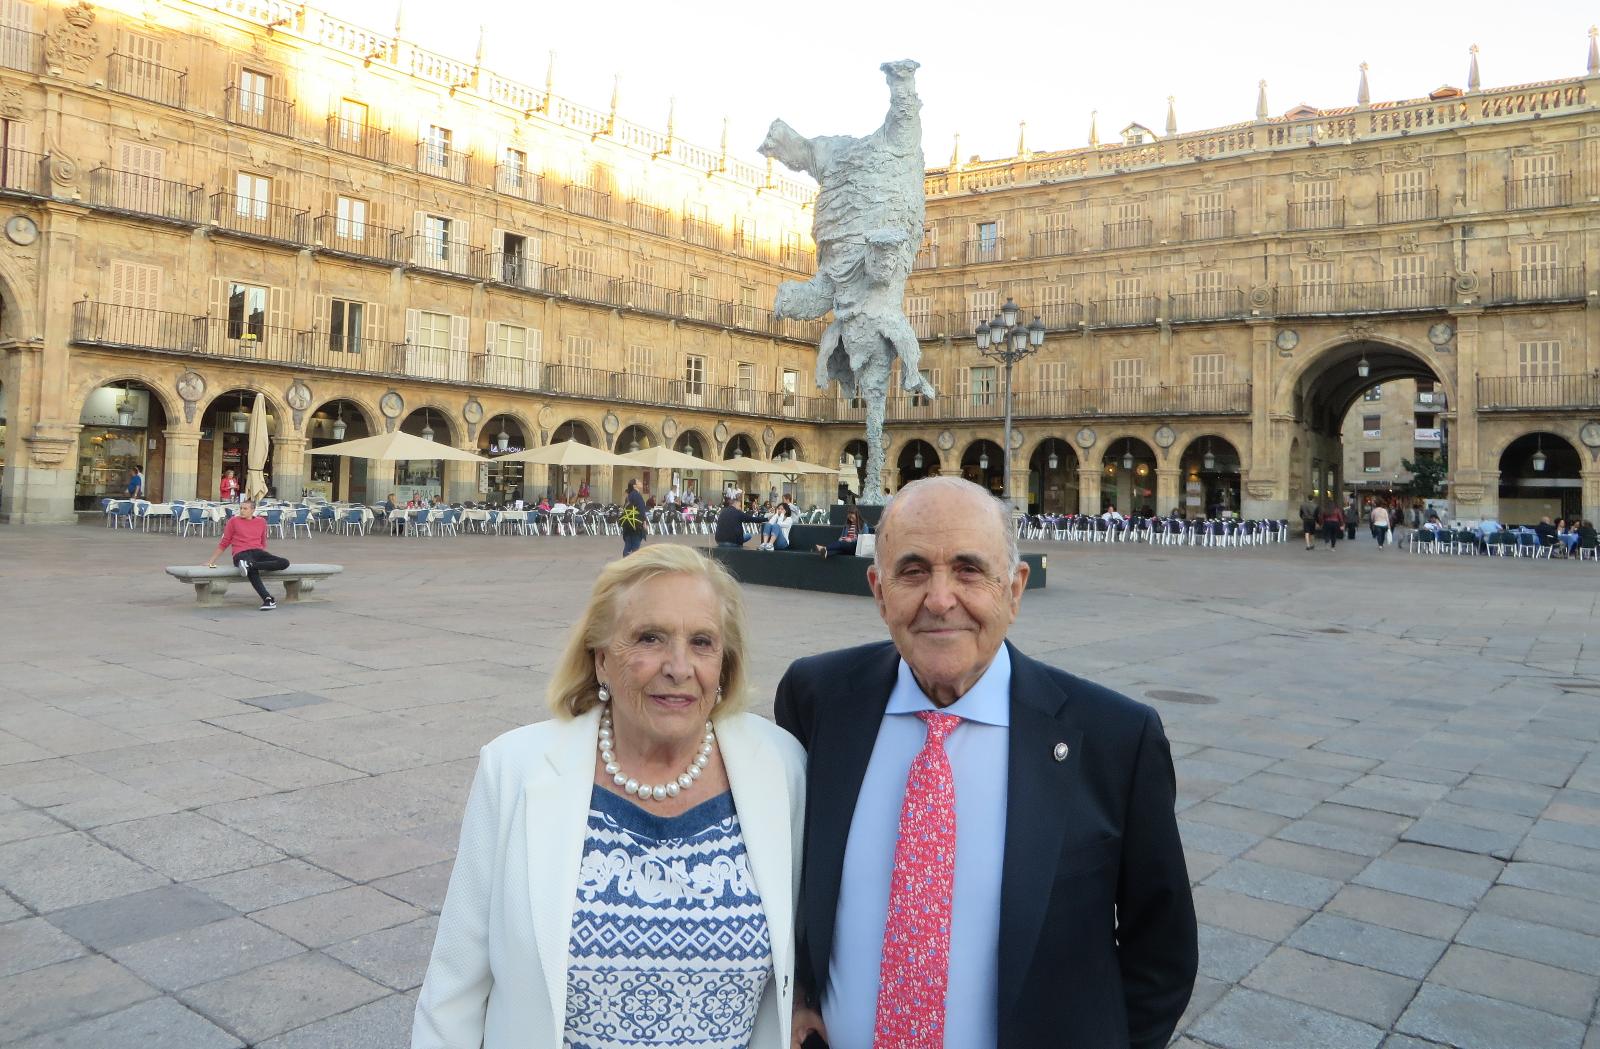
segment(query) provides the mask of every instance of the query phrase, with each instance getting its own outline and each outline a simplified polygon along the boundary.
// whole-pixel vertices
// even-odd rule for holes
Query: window
[[[1381,451],[1363,451],[1363,471],[1367,473],[1375,473],[1380,471],[1381,467]]]
[[[1054,392],[1068,389],[1068,363],[1064,361],[1044,361],[1037,364],[1036,375],[1037,389],[1042,392]]]
[[[685,359],[684,380],[685,392],[686,396],[699,397],[704,394],[705,357],[696,355],[688,355]]]
[[[247,69],[240,72],[238,99],[239,113],[257,116],[264,114],[270,93],[272,79],[270,75]]]
[[[1335,225],[1334,181],[1330,179],[1317,179],[1300,182],[1298,190],[1300,215],[1297,224],[1300,228],[1317,228]]]
[[[791,267],[799,267],[803,261],[800,237],[798,233],[790,231],[784,231],[782,235],[782,264]]]
[[[996,401],[998,386],[998,369],[994,366],[974,366],[969,369],[970,377],[971,405],[979,407],[993,405]]]
[[[599,292],[600,282],[596,272],[596,254],[594,249],[575,245],[569,245],[568,252],[569,265],[572,272],[572,285],[568,292],[582,298],[593,299],[600,298]]]
[[[1143,358],[1121,358],[1112,360],[1112,389],[1136,389],[1142,387],[1143,383],[1144,362]]]
[[[423,221],[423,257],[426,261],[441,264],[448,264],[452,256],[452,220],[446,217],[425,214]]]
[[[746,255],[750,255],[758,251],[759,245],[759,238],[757,225],[755,219],[747,216],[741,216],[735,219],[734,233],[735,237],[735,250]]]
[[[632,280],[638,284],[653,285],[655,271],[653,261],[646,259],[635,259],[631,265]]]
[[[338,131],[341,147],[347,149],[359,146],[369,122],[369,111],[367,106],[360,102],[348,99],[342,99],[339,106]]]
[[[1381,416],[1377,415],[1362,415],[1362,429],[1364,437],[1381,437],[1382,433]]]
[[[362,347],[361,336],[365,310],[364,303],[333,298],[330,305],[329,332],[329,349],[336,352],[360,353]]]
[[[1556,156],[1550,152],[1516,158],[1517,184],[1513,187],[1512,200],[1508,202],[1511,207],[1522,208],[1549,207],[1565,203],[1560,197],[1556,166]]]
[[[979,324],[987,322],[996,315],[998,309],[997,300],[997,291],[993,289],[972,290],[967,294],[968,316],[968,332],[974,330]]]
[[[1389,258],[1389,307],[1418,307],[1427,305],[1426,258],[1420,255],[1402,255]]]
[[[781,374],[780,392],[782,396],[782,403],[785,408],[794,408],[797,404],[799,377],[799,372],[791,369],[784,369]]]
[[[528,255],[528,242],[524,236],[504,231],[501,237],[501,280],[505,283],[517,286],[532,287],[536,286],[530,279],[530,275],[525,265]]]
[[[115,305],[144,309],[158,309],[161,270],[158,266],[113,260],[110,267],[110,288],[109,301]]]
[[[1334,297],[1334,280],[1333,263],[1329,261],[1303,262],[1298,269],[1298,284],[1296,289],[1299,309],[1324,312],[1332,308]]]
[[[1226,194],[1221,191],[1211,191],[1196,195],[1195,201],[1196,216],[1203,228],[1209,223],[1219,226],[1226,209]],[[1201,236],[1214,236],[1220,233],[1201,232]]]
[[[592,368],[594,341],[592,337],[573,334],[569,334],[565,341],[565,362],[568,366],[586,369]]]
[[[123,37],[122,49],[129,60],[126,67],[128,78],[127,91],[140,97],[161,101],[165,96],[161,93],[164,53],[163,41],[155,38],[134,32],[126,32]],[[4,41],[0,39],[0,66],[11,65],[5,61],[7,48]],[[6,4],[0,2],[0,25],[10,24],[5,16]]]
[[[1523,342],[1518,344],[1518,354],[1519,376],[1524,381],[1550,378],[1559,374],[1561,362],[1561,347],[1559,341],[1549,340]]]
[[[1380,386],[1368,390],[1363,395],[1363,401],[1370,402],[1380,401],[1382,398],[1382,387]]]
[[[1426,193],[1426,180],[1427,172],[1422,168],[1395,171],[1389,176],[1392,205],[1385,217],[1388,221],[1404,221],[1427,218]]]
[[[451,343],[451,318],[449,314],[427,311],[419,311],[417,317],[416,340],[415,345],[426,350],[449,351]]]
[[[267,218],[271,194],[271,179],[241,172],[236,176],[236,195],[235,204],[236,212],[240,217],[263,220]]]
[[[1517,293],[1520,298],[1537,298],[1554,296],[1559,282],[1559,255],[1556,243],[1538,242],[1519,246],[1519,261],[1517,273]]]
[[[526,152],[511,148],[505,148],[502,160],[503,189],[519,192],[524,189],[528,166]]]
[[[1220,353],[1198,354],[1191,357],[1191,383],[1197,386],[1213,386],[1223,384],[1225,375],[1225,355]]]
[[[690,318],[704,320],[710,318],[712,307],[709,294],[709,279],[702,275],[691,275],[689,279],[689,287],[684,309],[685,314]]]
[[[1126,201],[1117,203],[1114,208],[1115,221],[1119,223],[1134,223],[1143,219],[1143,201]]]
[[[230,287],[227,308],[227,338],[251,341],[261,341],[265,335],[265,323],[268,295],[268,290],[263,287],[232,283]]]
[[[631,373],[641,375],[648,375],[653,374],[653,354],[650,346],[641,344],[633,344],[628,347],[627,352],[628,363],[627,370]]]
[[[748,362],[737,362],[736,382],[738,401],[742,404],[747,404],[752,401],[756,383],[756,364]]]
[[[528,329],[523,326],[502,323],[497,325],[493,352],[500,357],[519,360],[526,359],[528,342]]]
[[[365,237],[365,226],[367,215],[367,202],[361,199],[342,196],[336,198],[336,237],[342,240],[364,241]]]
[[[1145,302],[1142,292],[1142,277],[1118,277],[1113,279],[1111,289],[1111,298],[1107,305],[1107,315],[1106,320],[1112,323],[1137,323],[1144,319]]]
[[[1037,287],[1040,302],[1039,309],[1039,317],[1046,327],[1053,330],[1064,328],[1075,323],[1079,319],[1073,315],[1075,305],[1071,300],[1071,286],[1065,283],[1047,283]]]
[[[937,393],[940,388],[942,380],[940,369],[921,369],[920,376],[929,383]],[[934,403],[931,399],[918,392],[911,395],[911,404],[915,407],[923,408],[928,407]]]
[[[976,240],[979,254],[977,261],[993,261],[997,256],[999,233],[997,222],[984,222],[976,225]]]

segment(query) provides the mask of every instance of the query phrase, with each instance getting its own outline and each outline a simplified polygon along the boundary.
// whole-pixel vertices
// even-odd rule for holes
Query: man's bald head
[[[911,482],[900,489],[885,508],[876,529],[878,538],[874,550],[874,561],[881,572],[885,567],[881,558],[886,536],[896,517],[906,513],[915,513],[918,505],[927,506],[927,501],[966,503],[970,505],[975,516],[990,515],[1006,553],[1008,577],[1013,576],[1020,562],[1017,533],[1009,510],[1003,502],[978,485],[959,477],[931,476]]]

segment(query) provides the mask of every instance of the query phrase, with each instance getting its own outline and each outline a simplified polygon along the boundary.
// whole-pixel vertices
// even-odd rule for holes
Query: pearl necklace
[[[660,802],[675,797],[692,786],[701,776],[709,762],[715,743],[715,732],[711,720],[706,722],[703,740],[696,756],[684,773],[668,783],[652,785],[639,782],[622,771],[615,757],[613,730],[610,706],[603,706],[599,724],[598,750],[604,769],[627,794],[640,800]]]

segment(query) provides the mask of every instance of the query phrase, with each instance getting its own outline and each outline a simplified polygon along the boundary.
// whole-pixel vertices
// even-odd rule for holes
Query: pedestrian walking
[[[138,499],[143,495],[144,485],[144,479],[141,467],[135,466],[129,478],[126,488],[126,496],[129,500]]]
[[[642,495],[638,489],[638,479],[629,479],[623,507],[619,520],[619,526],[623,539],[623,556],[626,557],[639,550],[647,533],[646,518],[647,508]]]
[[[1356,533],[1359,516],[1359,508],[1357,504],[1355,495],[1353,493],[1347,496],[1347,500],[1343,510],[1343,519],[1347,539],[1353,542],[1356,537]]]
[[[233,547],[232,560],[241,575],[245,575],[262,600],[260,611],[276,610],[277,603],[264,586],[260,573],[264,571],[281,571],[290,567],[289,560],[267,553],[267,521],[257,516],[255,502],[249,498],[240,502],[237,514],[228,520],[216,550],[206,567],[215,568],[218,559],[224,550]]]
[[[1378,503],[1373,506],[1371,513],[1371,523],[1373,536],[1380,550],[1385,548],[1390,520],[1388,509],[1383,504]]]
[[[1330,502],[1323,506],[1320,520],[1324,540],[1330,549],[1336,549],[1339,539],[1345,528],[1343,513],[1334,503]]]
[[[1309,551],[1313,548],[1317,529],[1319,512],[1315,503],[1309,497],[1301,503],[1298,511],[1301,522],[1305,545],[1305,549]]]

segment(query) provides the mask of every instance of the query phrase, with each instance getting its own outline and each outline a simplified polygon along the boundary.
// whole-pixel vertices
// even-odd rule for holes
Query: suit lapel
[[[529,900],[535,939],[555,1027],[552,1044],[559,1044],[565,1019],[565,1001],[571,928],[593,783],[595,746],[598,736],[599,709],[559,725],[544,755],[544,768],[528,780],[523,801],[527,840]]]
[[[720,753],[734,799],[741,830],[774,947],[789,943],[793,922],[792,868],[789,796],[782,761],[756,733],[750,732],[744,719],[753,715],[734,715],[718,727]],[[776,971],[787,976],[784,959],[773,958]]]
[[[845,851],[856,802],[897,674],[899,654],[891,643],[866,658],[851,679],[838,683],[830,697],[817,699],[818,704],[827,703],[826,711],[818,711],[808,756],[808,794],[806,855],[804,861],[803,925],[811,959],[812,972],[820,982],[827,977]]]
[[[1062,841],[1079,808],[1082,731],[1063,713],[1067,697],[1036,662],[1011,648],[1011,721],[1009,739],[1007,811],[1002,878],[999,948],[1000,1013],[1002,1017],[1016,1006],[1040,932],[1051,891]],[[1057,761],[1053,753],[1060,742],[1068,745],[1066,760]]]

